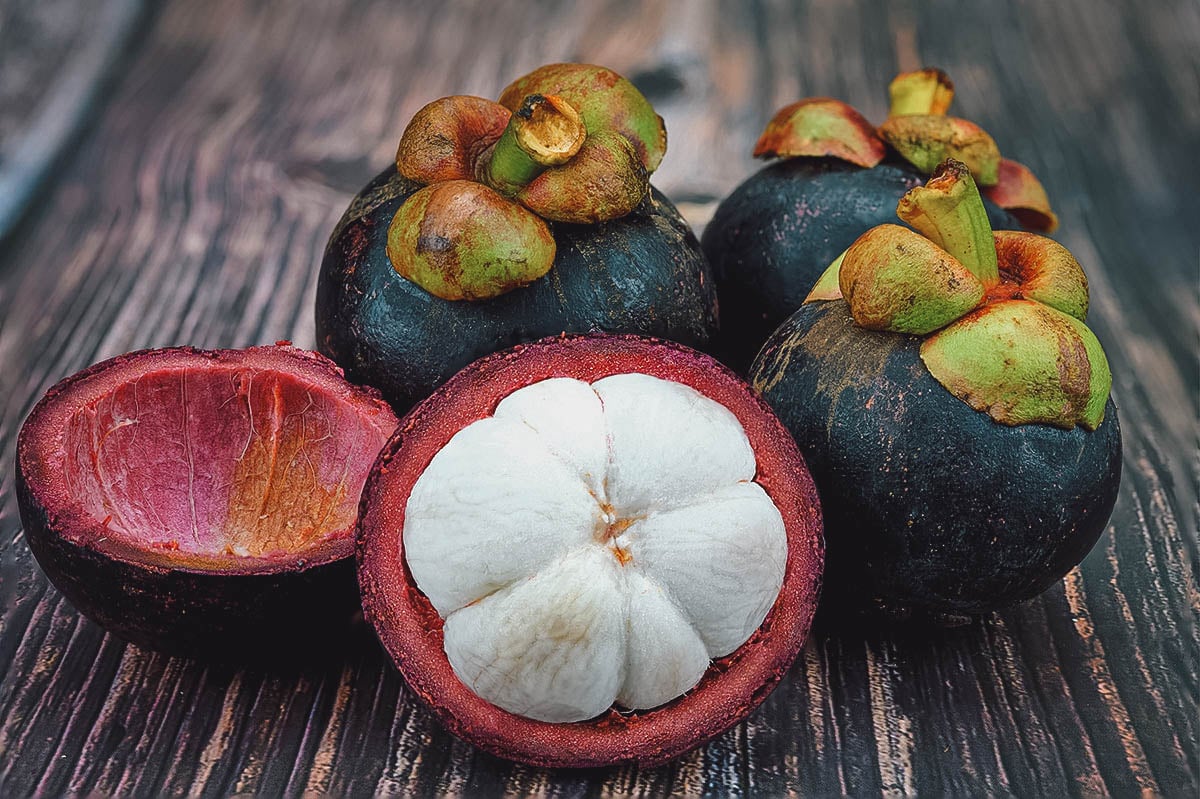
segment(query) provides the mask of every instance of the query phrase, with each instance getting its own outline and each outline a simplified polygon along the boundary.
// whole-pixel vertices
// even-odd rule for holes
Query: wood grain
[[[56,161],[72,143],[91,116],[90,111],[99,100],[126,49],[149,14],[145,0],[112,0],[104,4],[65,0],[0,0],[0,242],[13,229],[48,177]]]
[[[1195,796],[1198,783],[1198,675],[1197,334],[1200,312],[1196,289],[1200,119],[1200,6],[1187,0],[1142,5],[1126,0],[970,4],[815,0],[805,2],[574,3],[176,2],[161,8],[81,140],[0,256],[0,730],[0,795],[450,794],[476,796],[839,795]],[[1108,531],[1080,569],[1035,601],[957,629],[849,625],[826,618],[783,684],[751,719],[703,749],[661,768],[552,773],[501,762],[452,739],[410,696],[367,632],[327,662],[267,671],[173,659],[124,645],[81,618],[47,583],[24,544],[13,493],[13,448],[20,421],[52,383],[98,359],[145,346],[240,346],[286,338],[311,347],[313,283],[325,239],[355,190],[389,160],[407,117],[428,100],[451,92],[494,96],[510,77],[553,59],[602,62],[640,82],[666,119],[672,146],[655,182],[701,223],[718,198],[755,169],[748,150],[773,109],[809,93],[842,97],[878,121],[886,111],[885,85],[897,69],[936,63],[955,77],[957,112],[974,119],[1043,179],[1063,222],[1059,239],[1081,259],[1092,281],[1092,324],[1109,354],[1124,434],[1126,476]]]

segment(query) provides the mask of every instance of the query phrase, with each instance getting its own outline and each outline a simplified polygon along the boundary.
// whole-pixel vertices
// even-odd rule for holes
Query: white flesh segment
[[[459,431],[435,457],[414,485],[407,504],[403,534],[406,558],[415,582],[442,617],[520,579],[532,576],[549,563],[592,540],[597,526],[603,524],[599,505],[574,470],[549,451],[537,433],[517,420],[483,419]]]
[[[508,396],[497,407],[493,417],[517,419],[538,432],[549,450],[577,471],[592,492],[598,497],[603,495],[608,456],[604,414],[600,399],[588,383],[570,378],[553,378],[531,385]]]
[[[708,668],[710,659],[704,643],[661,588],[648,580],[635,569],[627,574],[628,610],[628,643],[625,678],[616,702],[627,708],[652,708],[663,704],[685,693],[698,683]]]
[[[626,637],[623,577],[615,560],[602,548],[593,546],[571,555],[530,578],[449,615],[444,624],[445,651],[456,674],[475,693],[507,711],[541,721],[568,722],[590,719],[611,708],[623,678]]]
[[[641,515],[651,510],[672,507],[721,487],[755,477],[755,458],[740,423],[728,409],[687,386],[636,373],[611,376],[598,381],[592,386],[603,402],[610,442],[607,493],[609,504],[628,515]]]
[[[732,653],[754,633],[776,599],[782,583],[787,544],[782,518],[766,493],[754,482],[755,460],[744,430],[731,412],[688,386],[641,374],[625,374],[588,383],[555,378],[517,390],[498,404],[494,417],[464,427],[433,459],[410,493],[403,535],[407,562],[415,580],[444,620],[445,651],[454,671],[476,695],[510,712],[545,721],[578,721],[596,717],[615,703],[631,709],[658,707],[696,686],[711,660]]]
[[[700,503],[683,508],[655,513],[631,525],[617,541],[625,547],[642,573],[666,590],[707,645],[709,657],[718,658],[733,652],[760,626],[781,589],[786,562],[786,536],[782,516],[760,485],[748,482],[721,489]]]

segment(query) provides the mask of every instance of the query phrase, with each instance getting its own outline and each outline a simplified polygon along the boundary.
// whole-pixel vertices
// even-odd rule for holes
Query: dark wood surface
[[[988,3],[837,2],[521,3],[176,1],[151,10],[137,36],[120,41],[106,89],[67,125],[72,142],[0,255],[0,795],[371,794],[410,793],[583,795],[1196,795],[1198,712],[1197,386],[1200,94],[1200,5],[1191,0]],[[1059,237],[1084,263],[1092,283],[1092,325],[1108,351],[1124,434],[1124,482],[1108,531],[1082,566],[1037,600],[954,630],[821,627],[781,686],[751,718],[705,748],[660,769],[549,773],[496,760],[452,739],[411,697],[368,635],[326,664],[256,671],[175,659],[124,645],[85,620],[48,585],[23,540],[14,497],[13,452],[19,423],[51,384],[92,362],[130,349],[176,344],[224,348],[287,339],[312,347],[313,283],[324,241],[355,190],[390,159],[407,118],[429,99],[454,92],[494,96],[511,77],[553,59],[608,64],[641,84],[667,120],[672,145],[656,182],[702,225],[717,199],[755,169],[748,150],[772,109],[807,94],[839,96],[882,119],[886,84],[897,69],[936,63],[955,77],[957,112],[976,120],[1043,179],[1063,222]],[[34,113],[15,113],[0,79],[2,154],[34,128]],[[49,69],[58,68],[81,41],[71,33]]]

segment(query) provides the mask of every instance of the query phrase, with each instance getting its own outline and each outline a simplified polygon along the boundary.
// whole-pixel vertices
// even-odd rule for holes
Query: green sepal
[[[1053,308],[1030,300],[1010,300],[990,304],[937,332],[922,343],[921,357],[933,377],[953,394],[978,411],[986,412],[997,422],[1008,425],[1041,423],[1067,429],[1078,425],[1092,431],[1102,422],[1112,379],[1107,360],[1096,337],[1082,321]]]
[[[869,122],[854,108],[842,102],[827,98],[808,98],[780,109],[773,117],[756,143],[753,154],[757,158],[794,157],[834,157],[865,168],[871,168],[880,163],[886,154],[886,147]]]
[[[880,225],[863,234],[847,251],[841,265],[839,279],[841,293],[848,303],[856,325],[869,329],[923,335],[944,327],[979,305],[985,294],[983,283],[955,258],[921,235],[898,225]]]
[[[389,227],[386,250],[395,271],[436,297],[448,300],[480,300],[493,298],[539,278],[552,268],[557,248],[545,220],[483,184],[461,179],[432,184],[417,191],[399,207]]]
[[[633,146],[626,137],[606,131],[589,134],[578,153],[567,164],[547,169],[516,194],[515,199],[543,218],[551,221],[581,224],[592,224],[622,217],[630,213],[642,202],[649,190],[649,180]]]
[[[1021,297],[1035,300],[1084,321],[1089,307],[1089,290],[1086,275],[1077,260],[1064,246],[1049,238],[1021,231],[995,231],[993,235],[999,266],[1021,285]]]
[[[932,173],[939,164],[950,158],[965,163],[979,184],[985,186],[995,185],[999,178],[1000,152],[994,140],[978,126],[964,119],[935,114],[891,116],[879,128],[879,135],[903,157],[924,173]]]
[[[825,301],[841,299],[842,295],[840,287],[840,269],[848,251],[843,251],[827,268],[815,284],[805,299],[805,303],[816,301]]]

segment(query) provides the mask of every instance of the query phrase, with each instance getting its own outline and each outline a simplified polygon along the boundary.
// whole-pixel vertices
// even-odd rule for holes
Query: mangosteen
[[[342,632],[359,608],[353,562],[353,535],[361,489],[378,452],[396,427],[397,418],[375,392],[348,384],[337,367],[322,356],[282,345],[241,350],[202,351],[186,348],[141,351],[106,360],[60,382],[35,406],[18,437],[17,488],[20,513],[29,547],[52,582],[81,612],[114,634],[143,647],[196,656],[241,659],[323,649],[331,636]]]
[[[572,767],[662,763],[710,739],[745,717],[764,699],[793,661],[805,640],[817,600],[823,557],[820,514],[815,488],[794,443],[776,417],[742,380],[710,358],[680,345],[642,337],[593,334],[548,339],[483,358],[469,366],[411,411],[383,452],[364,490],[357,549],[364,612],[410,687],[457,736],[499,756],[539,766]]]
[[[660,117],[631,83],[604,67],[576,64],[546,65],[510,85],[497,101],[457,95],[436,100],[417,112],[402,136],[395,163],[361,190],[338,224],[327,246],[317,286],[316,324],[319,349],[342,366],[352,380],[378,387],[399,412],[407,409],[471,361],[507,346],[565,332],[601,331],[662,336],[703,349],[716,332],[715,287],[695,236],[668,200],[648,184],[666,150],[666,134]]]
[[[1043,188],[1025,166],[1002,158],[992,137],[971,122],[946,115],[954,91],[951,81],[941,70],[927,69],[899,75],[890,85],[890,118],[877,130],[850,105],[828,98],[808,98],[781,109],[770,122],[753,150],[756,157],[785,159],[769,165],[742,183],[721,203],[704,232],[702,244],[717,280],[722,326],[720,357],[742,372],[770,333],[800,306],[825,267],[867,228],[891,221],[898,198],[924,180],[939,162],[950,156],[966,163],[986,196],[985,203],[993,227],[1051,231],[1058,225]]]
[[[828,591],[843,598],[867,598],[903,614],[916,608],[946,619],[984,613],[1033,597],[1061,578],[1088,553],[1104,529],[1116,499],[1121,469],[1121,439],[1108,364],[1098,340],[1085,324],[1089,301],[1087,280],[1078,262],[1057,242],[1023,231],[992,231],[977,189],[965,165],[949,160],[927,183],[903,196],[897,214],[919,232],[897,225],[881,225],[862,234],[821,278],[808,301],[771,336],[751,368],[751,381],[794,435],[814,474],[822,501],[828,546]]]

